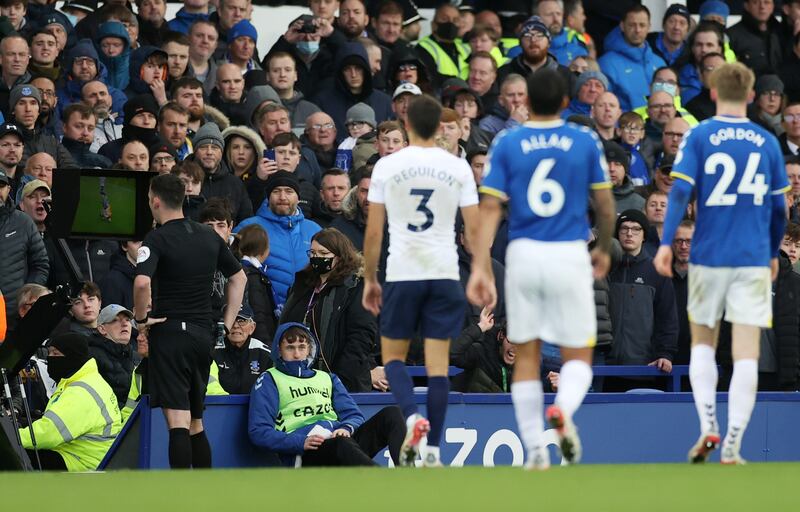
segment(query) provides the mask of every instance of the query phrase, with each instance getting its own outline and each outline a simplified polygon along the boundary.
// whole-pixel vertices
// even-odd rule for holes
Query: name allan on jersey
[[[570,150],[574,142],[572,138],[554,133],[548,136],[543,134],[532,135],[530,138],[520,140],[520,147],[524,154],[527,154],[536,150],[550,148],[556,148],[566,152]]]

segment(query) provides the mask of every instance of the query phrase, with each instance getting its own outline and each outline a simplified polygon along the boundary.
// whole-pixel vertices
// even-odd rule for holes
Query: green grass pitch
[[[73,231],[113,234],[134,233],[135,229],[135,180],[125,178],[106,178],[105,192],[112,211],[112,216],[109,222],[101,217],[103,203],[100,191],[100,178],[93,176],[81,176],[80,200],[73,225]]]
[[[37,474],[7,473],[0,475],[0,487],[3,491],[3,510],[51,510],[87,512],[91,510],[120,511],[210,511],[221,512],[245,510],[294,512],[367,511],[505,512],[510,511],[664,511],[681,512],[699,510],[710,512],[745,511],[749,512],[798,510],[797,483],[800,478],[800,463],[761,463],[738,467],[711,464],[700,466],[670,464],[648,465],[586,465],[571,467],[554,467],[546,472],[531,472],[509,467],[484,468],[478,467],[428,469],[270,469],[191,471],[125,471],[90,474]]]

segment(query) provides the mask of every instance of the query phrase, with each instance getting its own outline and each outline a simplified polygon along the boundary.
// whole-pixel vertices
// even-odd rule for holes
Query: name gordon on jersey
[[[570,150],[574,142],[572,138],[554,133],[549,135],[541,134],[531,136],[531,137],[520,140],[520,146],[522,151],[526,154],[539,149],[554,148],[567,152]]]
[[[393,180],[395,184],[400,184],[401,182],[416,178],[425,177],[429,177],[440,181],[447,184],[448,186],[452,186],[457,182],[456,178],[445,170],[439,168],[417,167],[411,167],[402,170],[401,172],[394,175]]]
[[[766,139],[762,135],[751,129],[727,127],[729,128],[722,128],[709,135],[709,141],[712,145],[717,146],[723,142],[729,140],[745,140],[751,142],[760,148],[765,143]]]

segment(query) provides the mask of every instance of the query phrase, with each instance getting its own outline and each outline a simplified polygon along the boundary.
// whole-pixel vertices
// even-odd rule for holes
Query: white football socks
[[[702,433],[715,432],[719,431],[716,415],[716,391],[718,380],[718,372],[715,357],[715,350],[712,346],[704,344],[698,344],[692,347],[691,354],[689,373],[693,396],[699,419]]]
[[[511,391],[515,414],[521,438],[528,454],[532,453],[543,441],[544,422],[543,417],[543,388],[540,380],[530,380],[528,381],[515,382],[511,384]]]
[[[578,360],[570,360],[563,364],[560,371],[559,384],[555,402],[566,416],[571,418],[580,406],[588,391],[591,385],[593,373],[591,367],[585,362]]]
[[[754,359],[742,359],[734,362],[732,376],[729,388],[728,405],[728,427],[724,442],[725,445],[734,445],[737,449],[740,445],[742,436],[750,419],[755,404],[758,381],[758,361]]]

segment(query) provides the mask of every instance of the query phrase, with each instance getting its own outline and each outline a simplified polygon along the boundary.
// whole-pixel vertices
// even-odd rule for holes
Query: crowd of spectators
[[[245,304],[230,332],[219,329],[214,357],[223,393],[247,393],[259,374],[271,366],[270,348],[280,323],[303,323],[320,343],[315,368],[335,373],[349,392],[386,391],[376,319],[362,308],[362,261],[371,171],[378,159],[408,146],[406,111],[414,96],[431,94],[444,104],[437,142],[448,151],[468,161],[479,184],[493,137],[528,120],[527,79],[539,69],[554,69],[569,81],[571,94],[562,118],[594,128],[603,142],[618,213],[614,267],[608,278],[595,283],[598,324],[597,364],[653,365],[666,374],[689,361],[686,272],[694,228],[691,204],[674,242],[675,278],[657,276],[651,259],[659,245],[672,179],[669,174],[684,134],[715,111],[706,78],[722,62],[739,60],[758,75],[748,117],[779,138],[792,188],[781,272],[774,286],[775,325],[762,333],[762,389],[800,389],[800,279],[794,270],[800,249],[800,1],[743,0],[740,22],[729,23],[729,4],[716,0],[669,6],[660,21],[637,1],[606,2],[541,0],[519,13],[485,2],[437,5],[431,20],[424,20],[411,0],[309,0],[309,13],[294,20],[262,58],[255,49],[259,38],[251,0],[185,0],[175,18],[166,21],[164,0],[45,2],[30,0],[0,0],[0,284],[11,329],[38,296],[68,281],[69,273],[47,228],[54,173],[63,167],[108,168],[176,174],[185,185],[185,216],[214,228],[242,261],[248,281]],[[139,242],[70,239],[65,244],[87,280],[60,330],[88,335],[89,351],[122,407],[142,356],[131,321],[132,289]],[[452,344],[452,363],[466,370],[453,384],[458,391],[509,392],[515,348],[506,341],[502,281],[507,224],[504,220],[492,249],[500,299],[494,312],[470,307],[464,313],[464,331]],[[215,322],[221,320],[225,277],[214,276]],[[545,347],[547,382],[557,387],[558,359]],[[656,381],[606,381],[606,390],[659,385]],[[459,234],[459,258],[464,283],[469,269],[470,249]],[[730,366],[729,333],[723,327],[719,363]],[[423,364],[421,343],[408,363]],[[431,34],[420,38],[420,25],[430,23]]]

